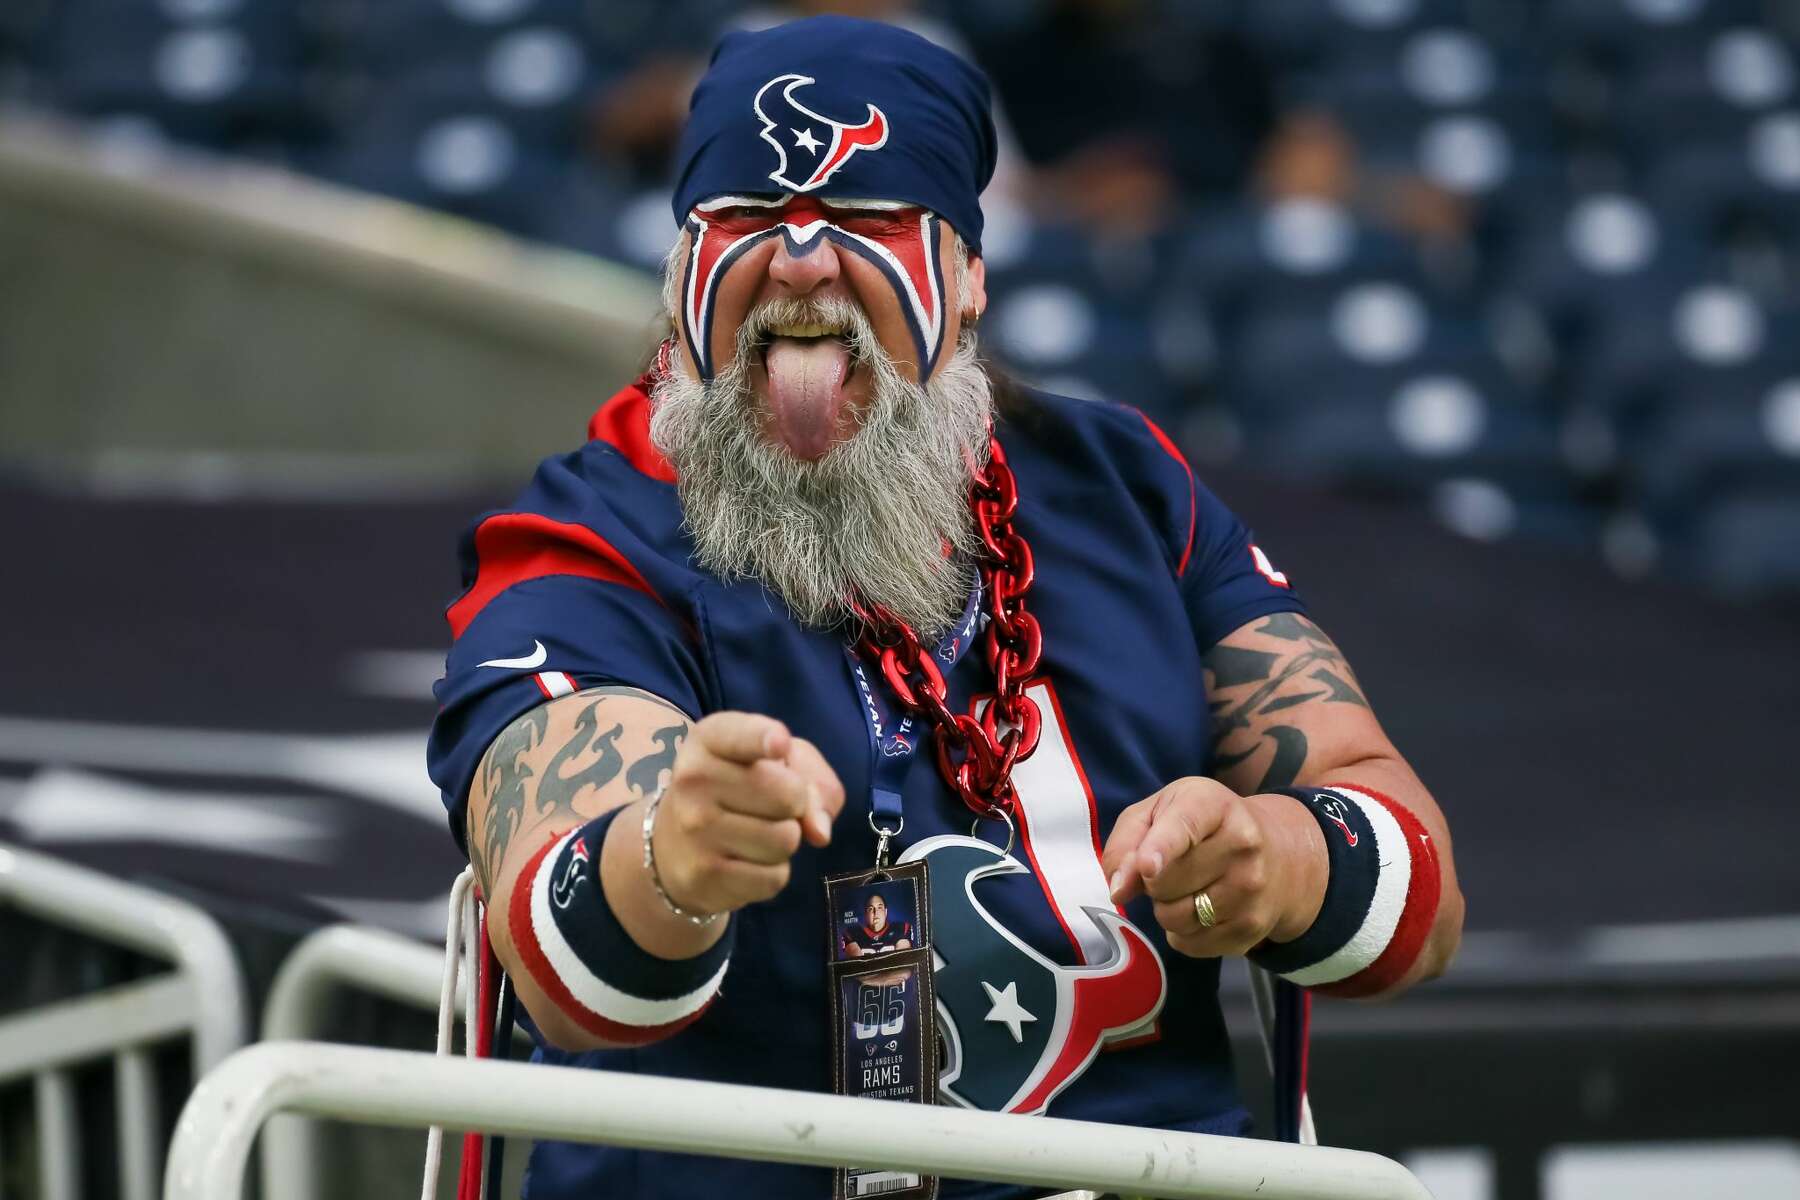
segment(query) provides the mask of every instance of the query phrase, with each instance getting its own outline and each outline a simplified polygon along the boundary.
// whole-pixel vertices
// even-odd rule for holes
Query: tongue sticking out
[[[767,395],[774,435],[795,457],[811,461],[824,455],[838,439],[846,402],[844,386],[849,370],[849,346],[836,338],[802,339],[776,336],[766,349]]]

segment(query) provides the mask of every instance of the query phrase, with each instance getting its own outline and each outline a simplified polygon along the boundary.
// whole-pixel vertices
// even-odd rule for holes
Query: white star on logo
[[[1034,1022],[1038,1019],[1019,1004],[1016,994],[1016,981],[1009,982],[1004,989],[998,989],[985,981],[980,982],[992,1002],[992,1007],[984,1019],[1005,1024],[1017,1044],[1022,1042],[1022,1022]]]
[[[816,154],[819,150],[821,143],[813,136],[811,128],[802,130],[794,129],[790,131],[794,133],[796,146],[807,149],[808,151]]]

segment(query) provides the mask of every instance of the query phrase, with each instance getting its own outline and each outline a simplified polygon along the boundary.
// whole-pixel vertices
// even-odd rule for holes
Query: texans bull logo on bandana
[[[877,150],[887,142],[889,127],[885,114],[871,102],[862,123],[854,125],[836,121],[805,106],[794,97],[796,91],[817,81],[811,76],[785,73],[764,84],[753,99],[753,109],[763,128],[759,135],[775,150],[780,162],[768,177],[786,190],[803,194],[824,185],[857,151]],[[792,144],[798,162],[791,178],[789,149],[783,139]],[[769,94],[779,86],[779,98]]]
[[[976,887],[984,878],[1031,873],[1024,864],[986,841],[958,835],[930,837],[908,849],[900,861],[926,860],[930,865],[937,1007],[948,1055],[938,1083],[941,1095],[963,1105],[984,1110],[1038,1114],[1085,1070],[1102,1048],[1149,1032],[1162,1008],[1166,984],[1162,962],[1147,938],[1116,910],[1091,905],[1061,917],[1090,923],[1099,936],[1084,939],[1102,948],[1082,966],[1064,966],[1051,961],[1000,923],[977,898]]]

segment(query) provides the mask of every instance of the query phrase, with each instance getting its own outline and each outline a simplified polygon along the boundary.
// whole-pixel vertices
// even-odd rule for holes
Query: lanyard
[[[930,731],[921,729],[914,713],[896,715],[887,689],[871,677],[867,666],[850,646],[844,649],[858,693],[870,745],[871,765],[870,827],[878,835],[877,864],[884,862],[888,842],[904,828],[902,785],[923,737]],[[983,586],[978,571],[962,616],[934,650],[941,672],[947,675],[974,642],[980,623]]]

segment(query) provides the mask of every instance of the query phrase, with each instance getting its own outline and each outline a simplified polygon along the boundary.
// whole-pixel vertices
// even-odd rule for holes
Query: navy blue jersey
[[[1027,603],[1043,626],[1043,666],[1030,691],[1044,717],[1039,750],[1016,769],[1021,834],[1011,854],[971,841],[969,812],[941,781],[930,750],[915,756],[903,784],[907,853],[930,854],[940,1004],[946,1011],[945,1098],[979,1107],[1208,1132],[1247,1131],[1216,991],[1219,964],[1170,952],[1143,897],[1117,912],[1107,898],[1097,853],[1121,810],[1179,777],[1207,772],[1209,733],[1201,654],[1249,620],[1304,607],[1241,522],[1200,484],[1163,433],[1132,408],[1029,393],[995,425],[1021,496],[1015,526],[1031,545],[1037,572]],[[841,640],[794,623],[779,600],[755,582],[727,583],[695,566],[671,471],[647,441],[648,399],[634,386],[601,408],[580,451],[546,461],[514,508],[481,518],[462,542],[465,593],[449,610],[453,642],[428,753],[460,843],[466,793],[480,756],[506,724],[547,698],[606,683],[644,688],[696,717],[725,708],[770,714],[820,747],[850,797],[828,848],[800,847],[785,891],[737,914],[737,945],[719,997],[699,1022],[664,1043],[574,1056],[540,1046],[541,1061],[740,1083],[829,1091],[832,1067],[823,876],[867,868],[875,850],[866,819],[874,752]],[[828,1170],[548,1143],[534,1152],[527,1193],[536,1200],[595,1195],[829,1196]],[[993,684],[979,653],[966,655],[946,677],[953,711]],[[947,1183],[945,1196],[1008,1196],[1017,1190]]]
[[[843,933],[842,940],[846,947],[852,946],[865,953],[885,953],[900,949],[910,948],[914,943],[911,922],[890,922],[878,931],[871,928],[866,923]]]

